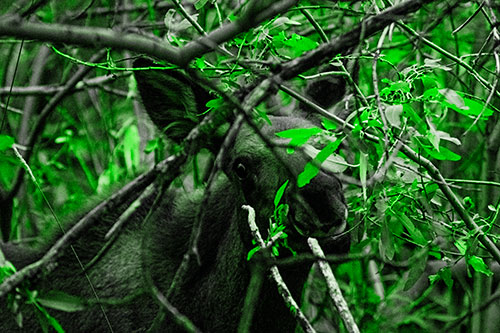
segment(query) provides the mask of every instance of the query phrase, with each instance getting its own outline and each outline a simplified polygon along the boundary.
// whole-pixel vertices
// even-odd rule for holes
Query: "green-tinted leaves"
[[[299,174],[297,178],[297,183],[298,187],[302,187],[306,185],[318,174],[321,167],[323,167],[329,171],[334,172],[343,172],[347,168],[346,163],[343,158],[337,155],[333,155],[336,150],[342,141],[340,138],[335,141],[331,142],[320,151],[317,150],[311,146],[306,146],[304,151],[308,156],[313,157],[312,154],[315,154],[314,158],[306,164],[304,171]]]
[[[475,271],[482,273],[488,276],[492,276],[494,274],[484,262],[482,258],[474,255],[473,255],[469,257],[468,256],[467,262],[473,267]]]
[[[5,278],[15,273],[16,271],[15,267],[8,261],[2,256],[4,255],[0,255],[0,283],[2,283]]]
[[[311,50],[316,48],[318,45],[318,43],[307,37],[301,36],[293,33],[291,37],[287,37],[283,30],[278,36],[274,36],[272,43],[275,48],[285,55],[292,57],[300,56],[304,53]]]
[[[461,254],[461,255],[465,255],[467,250],[467,244],[465,240],[463,239],[459,239],[455,241],[455,245],[457,249],[458,249]]]
[[[274,201],[274,206],[277,207],[285,191],[286,187],[287,186],[289,181],[287,180],[278,190],[275,196]]]
[[[451,289],[453,285],[453,282],[451,270],[449,267],[443,267],[434,275],[430,275],[429,277],[429,281],[433,284],[440,280],[443,280],[449,289]]]
[[[209,109],[205,112],[208,112],[212,110],[218,110],[223,104],[224,106],[224,99],[221,97],[217,97],[217,98],[210,100],[206,103],[206,107]]]
[[[325,129],[328,130],[333,130],[337,129],[338,126],[337,123],[334,122],[327,118],[323,118],[322,120],[322,124]]]
[[[400,221],[404,226],[408,232],[413,241],[417,244],[421,245],[425,245],[427,244],[427,240],[426,239],[418,228],[416,228],[411,219],[403,212],[398,212],[397,215],[394,211],[394,216],[398,217]]]
[[[489,108],[480,100],[471,99],[466,97],[463,93],[459,93],[459,95],[463,98],[465,106],[468,107],[468,114],[475,116],[489,117],[493,114],[493,110]]]
[[[457,112],[466,116],[481,117],[487,118],[493,114],[493,110],[487,107],[484,103],[479,100],[475,100],[465,97],[464,93],[455,91],[447,88],[448,89],[434,89],[426,95],[430,96],[434,96],[435,90],[443,97],[442,101],[443,105],[448,107]]]
[[[283,131],[276,133],[278,137],[291,139],[289,145],[293,147],[297,147],[302,145],[308,141],[311,137],[318,134],[322,132],[321,128],[314,127],[312,128],[299,128],[291,129]],[[293,152],[292,149],[289,153]]]
[[[440,151],[440,141],[443,140],[447,141],[452,142],[457,145],[461,145],[461,143],[459,139],[450,136],[450,134],[446,132],[440,131],[435,129],[434,126],[429,126],[429,132],[427,135],[427,137],[433,146],[435,150]]]
[[[123,145],[123,150],[125,161],[126,167],[129,175],[133,175],[138,168],[140,161],[140,137],[138,131],[137,125],[130,125],[126,130],[124,134]]]
[[[400,103],[399,105],[386,105],[385,110],[385,116],[390,125],[397,128],[400,128],[401,124],[401,116],[403,111],[403,107]]]
[[[66,312],[72,312],[84,310],[86,308],[82,299],[76,296],[70,295],[61,291],[57,291],[53,290],[42,296],[44,297],[38,297],[37,300],[39,303],[45,307],[54,309]]]
[[[385,259],[391,260],[394,258],[395,250],[393,241],[393,237],[389,228],[388,224],[384,218],[382,222],[381,234],[379,244],[379,252],[382,258],[387,258]]]
[[[435,149],[435,148],[429,141],[425,142],[424,138],[419,138],[421,139],[416,141],[420,144],[419,145],[427,154],[433,158],[440,160],[444,160],[457,161],[461,159],[461,156],[453,152],[447,148],[442,146],[439,146],[439,151]]]
[[[200,10],[202,8],[207,4],[209,0],[197,0],[194,5],[194,6],[196,10]]]
[[[14,143],[14,138],[10,137],[12,136],[4,135],[0,135],[0,151],[3,151],[8,149],[11,148]]]
[[[254,254],[258,252],[261,249],[260,246],[257,246],[255,247],[248,252],[247,257],[247,261],[250,261]]]

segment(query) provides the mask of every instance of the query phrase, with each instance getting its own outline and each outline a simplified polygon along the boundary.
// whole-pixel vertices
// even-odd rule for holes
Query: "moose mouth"
[[[324,205],[304,200],[299,198],[290,209],[288,216],[290,223],[302,236],[309,237],[323,238],[335,236],[343,233],[347,227],[347,222],[348,210],[344,203],[334,202],[338,205]],[[320,210],[317,206],[321,206]]]

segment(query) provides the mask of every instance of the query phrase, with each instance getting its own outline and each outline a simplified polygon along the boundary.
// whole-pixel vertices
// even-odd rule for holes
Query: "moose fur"
[[[292,225],[288,226],[289,242],[292,248],[305,249],[305,239],[292,224],[299,223],[301,230],[313,235],[317,232],[308,220],[315,220],[321,223],[322,242],[330,253],[347,251],[349,241],[346,237],[333,241],[333,236],[344,230],[346,209],[340,181],[333,175],[322,172],[303,188],[297,190],[284,166],[248,125],[243,125],[226,153],[222,172],[218,174],[206,203],[202,208],[204,189],[189,193],[176,189],[168,189],[148,224],[144,226],[143,221],[157,193],[154,193],[134,213],[117,239],[105,254],[87,271],[96,291],[104,305],[105,312],[115,332],[140,332],[150,328],[160,308],[147,287],[145,275],[149,273],[153,282],[164,294],[168,289],[173,277],[187,250],[192,227],[199,209],[202,209],[202,227],[198,245],[201,265],[191,265],[185,280],[179,285],[170,302],[204,332],[235,332],[242,314],[243,303],[250,278],[250,262],[246,260],[248,251],[253,247],[247,221],[247,213],[240,208],[247,203],[256,209],[258,226],[265,233],[274,208],[273,199],[278,188],[289,178],[290,182],[284,198],[290,205],[289,219]],[[149,70],[136,72],[139,91],[146,109],[153,122],[171,138],[179,142],[198,121],[197,114],[202,112],[210,94],[180,72],[172,71]],[[58,262],[58,267],[53,272],[36,280],[32,286],[43,297],[57,290],[87,300],[92,304],[94,297],[89,284],[70,250]],[[296,323],[277,291],[275,283],[266,278],[261,291],[251,328],[255,332],[293,332]],[[49,313],[69,332],[104,332],[109,330],[99,306],[94,305],[82,311],[62,312],[48,308]],[[135,197],[130,197],[120,209],[108,215],[73,244],[75,249],[84,265],[90,261],[104,244],[104,235]],[[23,316],[23,329],[16,325],[12,311],[5,310],[5,297],[1,302],[0,331],[10,332],[19,331],[31,332],[42,330],[32,304],[23,304],[18,310]],[[290,116],[286,117],[270,117],[272,125],[266,125],[260,131],[269,138],[276,139],[274,133],[293,128],[313,127],[312,123],[301,117]],[[295,299],[299,300],[310,266],[305,265],[280,270]],[[7,258],[19,268],[41,256],[52,243],[36,251],[29,251],[7,244],[0,245]],[[283,147],[276,151],[295,176],[302,171],[307,160],[301,153],[288,154]],[[181,330],[172,320],[165,319],[156,326],[161,332],[172,332]],[[145,60],[139,60],[136,65],[142,67],[151,64]]]

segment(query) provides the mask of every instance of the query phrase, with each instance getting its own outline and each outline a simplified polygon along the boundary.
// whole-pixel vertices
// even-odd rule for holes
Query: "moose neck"
[[[248,249],[244,245],[238,230],[238,223],[244,223],[237,209],[244,203],[237,195],[230,196],[226,193],[237,193],[222,174],[221,181],[217,182],[205,206],[211,208],[203,214],[198,250],[200,254],[201,266],[192,258],[186,277],[173,293],[170,301],[182,313],[188,316],[201,330],[213,332],[236,331],[241,315],[245,296],[251,276],[250,263],[246,260]],[[167,216],[158,216],[154,221],[150,235],[156,235],[150,245],[152,256],[150,264],[150,271],[156,285],[165,293],[169,288],[177,267],[181,263],[183,255],[187,251],[192,224],[196,219],[196,211],[203,199],[203,193],[200,191],[191,196],[167,196],[164,200],[174,200],[172,207],[177,210],[182,210],[184,219],[173,221]],[[296,324],[279,293],[276,284],[266,275],[255,310],[251,331],[293,331]],[[282,269],[282,274],[295,299],[300,300],[301,291],[310,267]],[[175,331],[176,327],[169,320],[164,328],[168,331]],[[173,270],[166,271],[165,261],[174,262]],[[182,230],[182,233],[175,235],[164,235],[171,230]],[[182,226],[165,226],[162,221],[181,224]],[[166,244],[165,239],[172,240]]]

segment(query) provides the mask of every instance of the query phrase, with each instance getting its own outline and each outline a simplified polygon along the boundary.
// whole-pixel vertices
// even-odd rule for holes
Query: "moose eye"
[[[236,161],[233,168],[235,173],[239,179],[243,180],[244,179],[248,176],[248,171],[246,166],[240,161]]]

